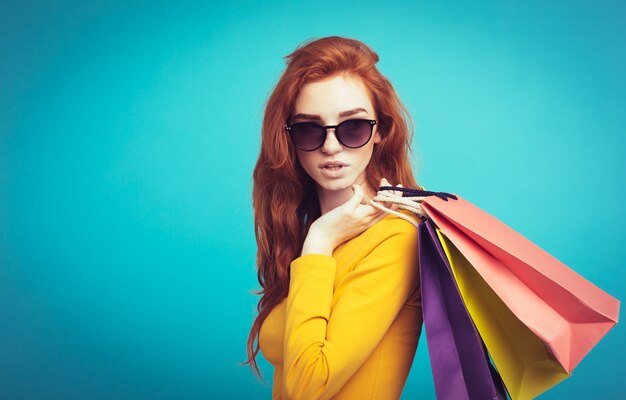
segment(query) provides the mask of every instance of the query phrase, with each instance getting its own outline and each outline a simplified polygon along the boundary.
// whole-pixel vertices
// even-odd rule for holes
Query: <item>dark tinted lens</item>
[[[367,120],[355,119],[353,120],[348,120],[343,122],[338,126],[336,131],[338,140],[345,146],[354,148],[363,146],[364,144],[368,142],[371,135],[372,129],[370,124]]]
[[[311,123],[298,123],[291,126],[291,136],[295,146],[303,150],[312,150],[318,148],[323,144],[325,137],[325,129],[318,125]]]

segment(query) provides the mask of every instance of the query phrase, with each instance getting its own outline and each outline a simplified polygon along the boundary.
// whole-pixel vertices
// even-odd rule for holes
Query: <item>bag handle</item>
[[[459,199],[455,195],[443,192],[436,192],[424,190],[421,186],[417,189],[389,186],[381,186],[378,191],[376,196],[369,201],[369,204],[379,209],[388,213],[393,214],[411,223],[417,228],[421,221],[417,222],[413,219],[401,213],[386,207],[378,202],[384,202],[396,204],[400,208],[411,212],[426,220],[427,216],[421,207],[421,203],[426,197],[433,196],[438,197],[447,202],[448,198]],[[395,195],[391,191],[402,191],[402,196]]]
[[[387,190],[399,191],[403,192],[402,197],[423,197],[436,196],[447,202],[449,197],[456,200],[458,199],[456,195],[444,192],[437,192],[424,190],[422,186],[421,189],[416,189],[400,187],[388,186],[381,186],[378,191]]]

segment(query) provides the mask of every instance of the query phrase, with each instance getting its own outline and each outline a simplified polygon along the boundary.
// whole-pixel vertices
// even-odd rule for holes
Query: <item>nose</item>
[[[322,147],[321,146],[321,151],[325,153],[332,154],[338,153],[344,149],[341,144],[337,139],[335,135],[335,128],[328,128],[326,138]]]

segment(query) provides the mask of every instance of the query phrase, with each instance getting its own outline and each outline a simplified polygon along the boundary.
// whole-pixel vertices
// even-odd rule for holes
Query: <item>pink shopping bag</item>
[[[428,196],[422,202],[422,208],[427,215],[457,248],[516,317],[540,339],[566,372],[570,373],[582,359],[618,321],[619,301],[596,286],[496,218],[460,197],[445,200],[436,196]]]

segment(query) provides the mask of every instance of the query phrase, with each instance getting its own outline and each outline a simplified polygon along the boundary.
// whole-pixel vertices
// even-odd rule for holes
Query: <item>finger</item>
[[[375,207],[370,204],[360,205],[355,214],[356,218],[362,220],[365,224],[369,224],[373,219],[381,215],[386,213],[376,207]]]
[[[402,193],[404,192],[400,191],[393,191],[393,192],[395,195],[402,196]],[[395,186],[397,187],[401,187],[399,188],[403,187],[402,184],[398,184],[398,185]]]
[[[386,213],[387,212],[376,207],[370,205],[370,210],[367,216],[372,217],[378,216]]]
[[[394,194],[398,196],[398,197],[402,197],[403,192],[401,191],[394,191]],[[393,205],[393,209],[398,211],[399,207],[395,202]],[[402,187],[402,184],[398,184],[397,187]]]
[[[364,192],[361,186],[357,184],[353,184],[352,187],[354,191],[354,192],[353,196],[349,199],[347,203],[351,208],[355,208],[360,204],[363,199],[364,195]]]
[[[389,182],[388,182],[386,178],[382,178],[381,181],[381,186],[391,186]]]
[[[368,218],[374,215],[376,215],[385,211],[383,211],[378,208],[373,206],[371,201],[365,203],[358,206],[358,215],[362,218]]]
[[[389,202],[385,202],[385,207],[387,207],[389,209],[394,210],[394,211],[398,209],[398,205],[394,202],[388,201]]]
[[[385,186],[389,186],[393,187],[393,185],[386,179],[388,178],[383,178],[385,182]],[[391,192],[391,194],[397,195],[398,193],[398,192],[391,189],[388,189],[386,190]],[[391,208],[391,203],[387,202],[385,202],[385,207],[389,208],[390,206]]]
[[[384,202],[385,207],[395,211],[399,208],[397,204],[391,201],[386,201],[388,202]],[[390,192],[391,195],[402,197],[402,192],[400,191],[396,191],[391,189]],[[394,186],[392,185],[387,182],[387,186]],[[396,186],[398,187],[403,186],[400,184]]]

